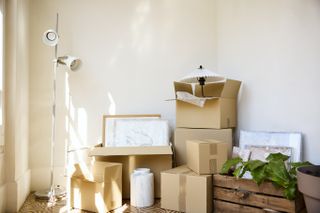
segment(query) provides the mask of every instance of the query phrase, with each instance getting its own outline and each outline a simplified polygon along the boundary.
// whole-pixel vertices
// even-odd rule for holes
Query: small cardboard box
[[[227,160],[228,156],[228,143],[215,140],[188,140],[187,143],[187,166],[192,170],[198,174],[202,175],[207,174],[215,174],[220,172],[223,165]]]
[[[127,199],[130,198],[130,175],[134,170],[134,169],[143,167],[146,168],[150,168],[152,173],[154,173],[155,198],[161,198],[160,189],[160,172],[167,170],[172,168],[172,156],[173,152],[170,146],[153,146],[151,147],[101,147],[95,148],[89,152],[89,156],[95,156],[96,160],[123,163],[123,192],[122,196]]]
[[[212,175],[198,175],[192,171],[186,166],[181,166],[161,173],[161,183],[162,181],[161,190],[162,195],[161,202],[161,208],[163,208],[182,212],[195,213],[206,213],[212,212]]]
[[[241,83],[242,82],[236,80],[226,79],[225,82],[212,83],[208,83],[205,85],[203,87],[204,94],[207,100],[203,108],[180,100],[176,100],[176,127],[193,128],[229,128],[236,127],[237,123],[237,98]],[[190,84],[178,82],[174,82],[175,92],[181,91],[186,92],[193,94],[192,89],[192,85]],[[196,85],[194,95],[198,97],[202,97],[201,87],[200,85]]]
[[[230,158],[232,154],[232,145],[233,147],[232,138],[232,129],[195,129],[181,128],[177,128],[175,129],[174,138],[174,145],[175,149],[176,161],[177,166],[179,166],[187,163],[186,145],[186,141],[189,140],[195,140],[212,139],[225,142],[228,144],[228,157]]]
[[[75,164],[75,171],[71,178],[71,182],[70,199],[71,207],[85,210],[95,212],[107,212],[122,206],[122,165],[119,163],[95,162],[92,167],[88,167],[87,165],[83,164]]]

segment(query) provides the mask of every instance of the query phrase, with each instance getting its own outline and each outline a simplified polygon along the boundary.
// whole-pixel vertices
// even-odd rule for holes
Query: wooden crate
[[[254,181],[246,179],[238,179],[234,177],[228,176],[218,175],[214,175],[213,182],[214,190],[213,188],[214,208],[214,212],[226,212],[231,213],[235,212],[240,213],[250,213],[273,212],[283,212],[298,213],[305,212],[305,207],[302,195],[300,193],[297,197],[295,201],[291,201],[283,197],[283,189],[277,188],[270,182],[265,182],[258,186]]]

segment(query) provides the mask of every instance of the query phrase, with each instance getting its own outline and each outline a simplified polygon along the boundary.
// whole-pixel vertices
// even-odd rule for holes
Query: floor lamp
[[[79,58],[67,55],[65,56],[58,57],[58,48],[59,36],[58,32],[59,14],[57,14],[56,19],[56,29],[54,30],[50,29],[45,32],[42,37],[43,43],[49,46],[55,47],[55,57],[53,61],[53,93],[52,116],[52,121],[51,144],[51,151],[50,168],[51,172],[50,181],[50,188],[46,190],[38,191],[35,194],[36,198],[42,199],[46,199],[53,202],[57,199],[55,198],[65,195],[65,191],[54,187],[54,162],[55,146],[56,140],[55,136],[56,126],[55,120],[56,112],[56,72],[59,64],[61,65],[65,65],[72,71],[76,71],[79,67],[81,62]]]

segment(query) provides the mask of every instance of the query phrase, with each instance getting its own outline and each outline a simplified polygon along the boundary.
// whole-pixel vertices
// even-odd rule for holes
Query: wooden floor
[[[50,206],[47,202],[43,201],[36,200],[34,194],[32,194],[34,193],[30,194],[20,210],[19,213],[40,213],[44,212],[44,213],[48,212],[53,213],[65,213],[69,212],[74,213],[86,213],[89,211],[85,211],[77,209],[73,209],[68,211],[66,204],[66,200],[64,199],[61,200],[57,202],[54,206]],[[129,205],[130,203],[127,199],[126,201],[125,199],[124,204],[121,208],[111,212],[116,213],[124,212],[127,213],[149,213],[153,212],[158,213],[175,213],[176,211],[167,210],[160,208],[160,200],[156,200],[154,206],[145,208],[136,208]]]

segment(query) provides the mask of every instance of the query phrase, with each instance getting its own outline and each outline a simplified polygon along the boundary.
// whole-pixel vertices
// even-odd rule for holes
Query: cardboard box
[[[186,166],[181,166],[161,173],[161,183],[162,181],[161,190],[162,195],[161,202],[161,208],[169,209],[177,211],[192,213],[201,213],[212,212],[212,175],[198,175],[192,171]]]
[[[220,141],[227,142],[228,146],[228,157],[230,158],[232,154],[232,148],[233,144],[232,140],[232,129],[196,129],[180,128],[176,128],[175,130],[174,139],[175,155],[176,165],[178,166],[183,165],[187,163],[186,146],[186,141],[189,140],[195,140],[212,139]]]
[[[99,162],[95,162],[93,166],[89,167],[84,164],[75,164],[75,171],[71,178],[71,182],[70,199],[71,207],[85,210],[95,212],[107,212],[122,206],[122,165],[118,163]]]
[[[201,175],[206,174],[215,174],[220,172],[224,163],[228,160],[228,143],[215,140],[188,140],[187,143],[187,166],[196,173]]]
[[[225,82],[211,83],[207,83],[203,88],[204,94],[207,99],[204,107],[200,107],[180,100],[176,100],[176,127],[193,128],[229,128],[236,127],[237,123],[237,98],[241,83],[242,82],[236,80],[226,79]],[[178,82],[174,82],[175,92],[181,91],[186,92],[193,94],[191,84],[184,83]],[[198,97],[202,97],[201,86],[196,84],[194,95]]]
[[[172,168],[172,156],[173,152],[170,146],[154,146],[150,147],[103,147],[95,148],[89,152],[89,156],[95,156],[96,160],[123,163],[123,177],[122,181],[123,185],[123,198],[130,199],[130,175],[134,169],[143,167],[150,168],[152,173],[154,174],[155,198],[161,198],[160,189],[160,172],[167,170]]]

